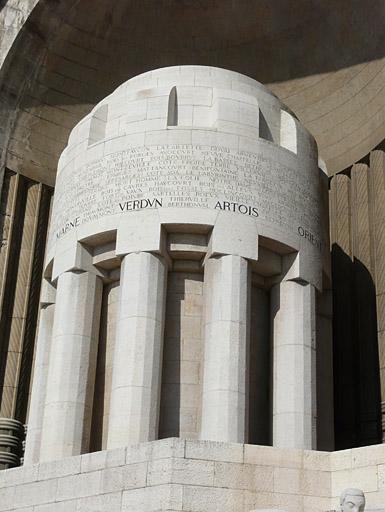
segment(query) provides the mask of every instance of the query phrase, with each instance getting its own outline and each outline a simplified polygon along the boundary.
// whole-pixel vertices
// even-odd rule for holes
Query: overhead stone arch
[[[319,2],[299,1],[257,2],[250,0],[235,3],[229,0],[203,2],[167,0],[117,0],[113,6],[106,0],[54,0],[8,0],[2,8],[3,38],[0,57],[3,61],[0,73],[1,86],[0,93],[2,124],[1,142],[3,165],[48,184],[53,184],[58,156],[65,145],[69,131],[99,100],[128,78],[156,67],[184,64],[198,64],[219,66],[244,73],[266,84],[292,109],[315,136],[330,173],[342,170],[361,158],[385,138],[385,89],[382,85],[385,77],[385,37],[382,29],[385,16],[385,8],[381,0],[371,0],[370,5],[354,0],[337,2],[333,10]]]

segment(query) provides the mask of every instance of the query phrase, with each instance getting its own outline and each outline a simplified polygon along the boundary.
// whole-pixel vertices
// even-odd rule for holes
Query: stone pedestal
[[[365,510],[383,512],[385,499],[385,490],[381,479],[385,450],[383,445],[365,447],[339,452],[309,451],[234,443],[227,443],[170,438],[160,440],[48,462],[33,466],[17,468],[0,472],[0,512],[36,512],[236,512],[266,511],[319,512],[338,510],[341,491],[347,486],[363,486],[367,504]]]
[[[24,436],[24,427],[22,423],[14,419],[6,418],[0,418],[0,470],[5,469],[12,468],[20,465],[22,454],[22,443]]]

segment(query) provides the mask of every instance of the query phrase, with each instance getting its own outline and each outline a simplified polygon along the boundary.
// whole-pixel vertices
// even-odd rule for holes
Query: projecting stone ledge
[[[376,461],[373,456],[373,447],[369,447],[333,453],[205,441],[198,441],[170,438],[111,450],[92,453],[8,470],[0,471],[0,512],[27,512],[244,512],[260,509],[278,509],[290,512],[321,512],[338,508],[340,489],[361,483],[366,495],[369,510],[382,506],[385,501],[385,492],[382,479],[385,446],[376,446]]]

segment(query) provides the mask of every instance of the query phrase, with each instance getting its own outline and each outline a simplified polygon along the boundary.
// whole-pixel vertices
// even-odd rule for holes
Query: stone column
[[[205,264],[205,337],[203,386],[202,395],[202,418],[200,438],[209,440],[241,443],[245,441],[246,419],[246,381],[247,377],[246,364],[248,345],[248,330],[249,276],[248,261],[240,256],[227,255],[210,258]]]
[[[163,258],[148,252],[139,252],[126,255],[123,259],[121,267],[120,293],[112,379],[107,448],[114,448],[157,439],[158,430],[164,326],[165,298],[167,267]]]
[[[52,285],[44,280],[43,282],[41,295],[38,333],[36,343],[36,349],[34,365],[32,387],[27,424],[27,430],[26,443],[24,457],[24,465],[39,463],[40,453],[41,435],[47,386],[48,368],[55,308],[55,291]]]
[[[310,449],[315,447],[315,415],[316,411],[315,400],[315,333],[316,329],[315,316],[315,289],[313,285],[287,280],[275,285],[271,291],[271,313],[273,333],[273,446],[285,448],[293,448]]]
[[[47,384],[43,425],[41,438],[40,461],[54,460],[87,452],[89,442],[98,341],[102,288],[102,280],[91,272],[68,271],[58,276],[54,321]]]

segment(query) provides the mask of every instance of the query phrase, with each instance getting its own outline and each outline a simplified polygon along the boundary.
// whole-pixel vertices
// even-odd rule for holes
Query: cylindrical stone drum
[[[72,131],[68,143],[59,160],[44,276],[57,288],[53,323],[41,325],[43,344],[51,338],[48,368],[42,364],[37,401],[44,410],[36,418],[33,452],[45,460],[86,452],[91,448],[111,448],[172,436],[231,442],[251,442],[285,447],[312,448],[316,442],[315,352],[316,348],[316,303],[327,271],[327,229],[325,202],[325,174],[319,169],[316,142],[291,111],[260,83],[234,72],[204,66],[183,66],[155,70],[128,80],[94,108]],[[117,283],[116,304],[107,299],[110,283]]]

